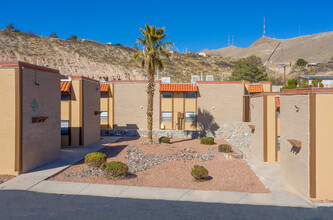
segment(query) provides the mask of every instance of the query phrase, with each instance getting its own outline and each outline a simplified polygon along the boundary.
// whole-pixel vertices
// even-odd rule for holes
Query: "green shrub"
[[[231,146],[227,144],[222,144],[218,146],[219,153],[220,152],[228,153],[231,152]]]
[[[208,177],[208,171],[205,167],[197,165],[196,166],[195,164],[193,169],[192,167],[191,174],[195,179],[196,180],[203,181],[207,179]]]
[[[99,152],[94,152],[87,154],[85,157],[85,164],[86,164],[90,167],[94,168],[98,168],[105,162],[106,162],[107,157],[106,154]]]
[[[159,140],[160,143],[166,143],[170,144],[170,138],[168,137],[162,136],[164,137],[160,137]]]
[[[117,161],[114,161],[110,162],[106,162],[101,165],[101,168],[105,170],[105,174],[108,179],[114,178],[112,179],[119,178],[123,178],[128,176],[129,174],[129,169],[127,165],[121,162]]]
[[[214,143],[214,138],[212,137],[205,137],[201,138],[200,142],[201,140],[201,144],[209,145],[213,145]]]

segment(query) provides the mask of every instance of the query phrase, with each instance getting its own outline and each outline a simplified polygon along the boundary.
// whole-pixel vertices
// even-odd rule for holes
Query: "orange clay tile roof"
[[[263,86],[261,85],[249,85],[249,93],[259,93],[263,92]]]
[[[279,109],[280,105],[280,97],[275,97],[276,101],[276,107],[278,107]]]
[[[160,88],[159,91],[162,92],[197,92],[198,90],[198,86],[195,84],[160,84]]]
[[[103,92],[108,92],[109,84],[100,84],[100,91]]]
[[[298,88],[296,89],[289,89],[283,90],[282,89],[281,94],[300,94],[317,93],[333,93],[333,88]]]
[[[61,81],[61,84],[60,89],[61,87],[61,92],[69,92],[70,91],[71,81]]]

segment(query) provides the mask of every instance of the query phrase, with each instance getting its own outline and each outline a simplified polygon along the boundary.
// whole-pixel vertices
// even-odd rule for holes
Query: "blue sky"
[[[134,1],[103,1],[99,0],[91,1],[66,1],[62,0],[54,1],[39,0],[35,1],[5,1],[1,2],[0,25],[1,30],[10,22],[23,31],[33,31],[40,35],[49,36],[54,30],[60,38],[68,38],[72,33],[80,37],[96,40],[104,43],[108,42],[119,43],[130,46],[134,45],[136,39],[140,34],[139,28],[143,27],[146,23],[160,27],[165,26],[168,36],[167,40],[171,40],[179,50],[199,51],[205,48],[214,49],[228,46],[228,35],[234,36],[234,46],[247,47],[263,35],[263,17],[266,16],[266,30],[267,36],[277,38],[289,38],[301,35],[313,34],[321,32],[333,31],[333,1],[324,1],[320,0],[314,1],[285,0],[275,1],[221,1],[201,0],[183,1],[179,0],[163,1],[156,0]]]

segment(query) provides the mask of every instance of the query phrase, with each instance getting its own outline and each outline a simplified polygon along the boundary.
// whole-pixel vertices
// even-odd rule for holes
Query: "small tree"
[[[70,40],[75,41],[77,40],[77,36],[75,35],[71,35],[70,38]]]
[[[312,81],[312,86],[315,87],[324,87],[323,82],[322,84],[322,79],[318,78],[316,78],[316,79]]]
[[[300,58],[296,61],[295,65],[299,67],[304,67],[309,63],[302,58]]]
[[[306,88],[313,87],[308,83],[310,82],[306,79],[302,79],[301,81],[300,79],[299,87],[302,88]]]
[[[58,38],[58,37],[55,32],[52,32],[50,36],[50,38]]]
[[[13,23],[11,23],[7,25],[6,28],[7,31],[15,31],[15,28]]]
[[[293,89],[297,88],[298,83],[297,79],[291,79],[289,80],[288,81],[287,86],[285,86],[281,88],[282,90],[285,89]]]
[[[249,82],[253,83],[261,81],[266,81],[267,79],[266,69],[263,65],[261,60],[262,59],[253,55],[252,56],[238,60],[235,66],[231,76],[228,80],[233,80],[237,81],[242,80],[251,81]]]

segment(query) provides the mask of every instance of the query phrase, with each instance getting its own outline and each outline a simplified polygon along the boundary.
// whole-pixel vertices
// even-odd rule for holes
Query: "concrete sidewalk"
[[[306,200],[293,194],[285,192],[261,193],[232,192],[226,191],[208,191],[183,189],[167,188],[147,187],[135,186],[113,185],[99,184],[79,183],[71,182],[49,181],[43,181],[28,190],[33,192],[57,194],[77,195],[98,196],[104,197],[125,198],[155,200],[185,201],[194,202],[216,203],[237,204],[260,205],[267,205],[291,207],[313,208],[314,206]]]
[[[83,159],[87,153],[97,151],[101,149],[106,145],[113,143],[119,139],[119,137],[104,137],[101,141],[85,147],[79,148],[66,148],[62,150],[61,158],[29,172],[20,175],[11,180],[0,185],[0,189],[5,190],[23,190],[44,193],[57,194],[78,195],[136,199],[155,200],[187,201],[192,202],[218,203],[235,204],[264,205],[299,207],[311,208],[315,207],[312,203],[298,195],[296,191],[285,182],[280,175],[279,164],[270,164],[264,163],[251,156],[250,151],[246,160],[262,182],[271,189],[272,193],[252,193],[240,192],[218,191],[209,191],[151,187],[125,186],[68,182],[52,181],[47,181],[46,179],[58,173],[73,164]]]
[[[87,153],[94,152],[99,150],[103,148],[107,145],[116,142],[121,137],[102,137],[100,141],[87,146],[76,148],[63,148],[61,151],[61,157],[56,160],[41,166],[37,168],[26,173],[21,174],[18,176],[0,185],[0,189],[11,190],[27,190],[46,179],[60,172],[68,167],[73,164],[83,159]]]

